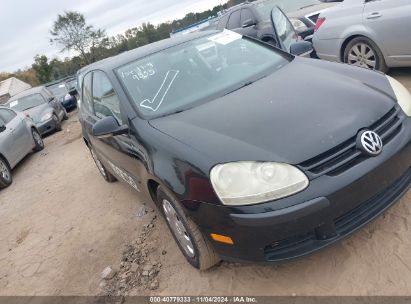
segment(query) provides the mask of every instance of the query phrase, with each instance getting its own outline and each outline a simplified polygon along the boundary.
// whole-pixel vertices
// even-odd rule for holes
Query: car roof
[[[8,103],[11,101],[16,100],[20,98],[36,94],[41,94],[45,89],[45,87],[43,86],[39,86],[37,87],[31,88],[24,91],[15,95],[9,99]]]
[[[82,68],[78,73],[80,74],[84,74],[91,70],[97,70],[110,71],[131,62],[161,51],[186,42],[211,35],[212,34],[218,33],[221,31],[214,30],[210,31],[205,31],[187,34],[162,40],[157,42],[140,47],[133,50],[128,51],[118,55],[104,59]]]

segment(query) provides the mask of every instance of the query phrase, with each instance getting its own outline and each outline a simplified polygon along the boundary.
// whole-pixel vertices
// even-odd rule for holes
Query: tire
[[[0,189],[2,189],[6,188],[12,184],[12,178],[11,169],[8,163],[4,158],[0,156]]]
[[[118,180],[104,167],[104,166],[98,158],[92,147],[90,147],[90,152],[93,159],[100,173],[105,180],[106,181],[109,183],[112,183]]]
[[[56,114],[53,114],[52,117],[55,124],[55,131],[58,132],[62,130],[62,127],[61,122]]]
[[[33,128],[31,132],[32,132],[32,137],[34,141],[35,145],[34,149],[33,150],[34,152],[38,152],[44,149],[44,143],[40,134],[37,130]]]
[[[205,235],[201,232],[195,223],[189,218],[185,214],[178,201],[159,185],[157,192],[157,202],[162,214],[165,218],[168,226],[173,237],[181,251],[189,263],[194,267],[200,270],[206,270],[217,264],[220,260],[212,245]]]
[[[63,120],[68,120],[68,115],[67,111],[63,106],[64,117],[63,115]]]
[[[344,63],[345,63],[371,69],[377,70],[386,73],[388,69],[383,55],[381,51],[375,43],[371,40],[365,37],[357,37],[350,41],[347,45],[344,51],[344,55],[343,59]]]

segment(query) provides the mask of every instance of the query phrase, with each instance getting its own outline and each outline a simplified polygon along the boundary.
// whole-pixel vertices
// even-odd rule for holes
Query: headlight
[[[42,122],[49,120],[52,116],[52,113],[48,113],[44,115],[43,115],[41,119],[41,123]]]
[[[299,33],[303,32],[308,30],[308,28],[301,20],[294,18],[290,18],[290,20],[295,30]]]
[[[224,205],[242,205],[255,204],[285,197],[294,194],[303,190],[308,186],[309,182],[306,176],[298,169],[290,165],[282,163],[264,162],[232,162],[234,163],[221,164],[214,167],[211,171],[210,176],[211,182],[215,191]]]
[[[407,116],[411,116],[411,95],[409,91],[399,82],[395,79],[387,75],[386,76],[387,78],[390,83],[393,90],[396,96],[398,103],[404,112]]]

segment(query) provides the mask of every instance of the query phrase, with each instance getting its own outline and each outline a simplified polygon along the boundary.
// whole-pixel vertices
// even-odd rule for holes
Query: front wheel
[[[184,211],[177,201],[160,186],[157,192],[157,199],[159,207],[166,220],[168,226],[179,248],[189,263],[197,269],[204,270],[211,268],[218,263],[220,259],[210,242],[193,221],[185,215]]]
[[[12,182],[12,178],[11,169],[6,160],[2,157],[0,157],[0,189],[6,188],[6,187],[10,186]]]
[[[53,114],[52,117],[53,120],[55,125],[55,130],[58,132],[62,130],[62,127],[61,122],[56,114]]]
[[[44,143],[41,136],[37,130],[33,129],[32,130],[32,137],[34,141],[35,145],[35,146],[33,150],[36,152],[40,151],[44,149]]]
[[[357,37],[350,41],[346,47],[344,51],[344,62],[353,65],[383,72],[386,72],[388,69],[385,62],[383,54],[375,43],[369,39],[365,37]]]

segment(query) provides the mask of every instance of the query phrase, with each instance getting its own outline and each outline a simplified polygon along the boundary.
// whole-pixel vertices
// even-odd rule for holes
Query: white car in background
[[[341,62],[386,72],[389,68],[411,66],[411,0],[347,0],[322,13],[317,21],[313,40],[313,44],[319,58],[327,60]]]

